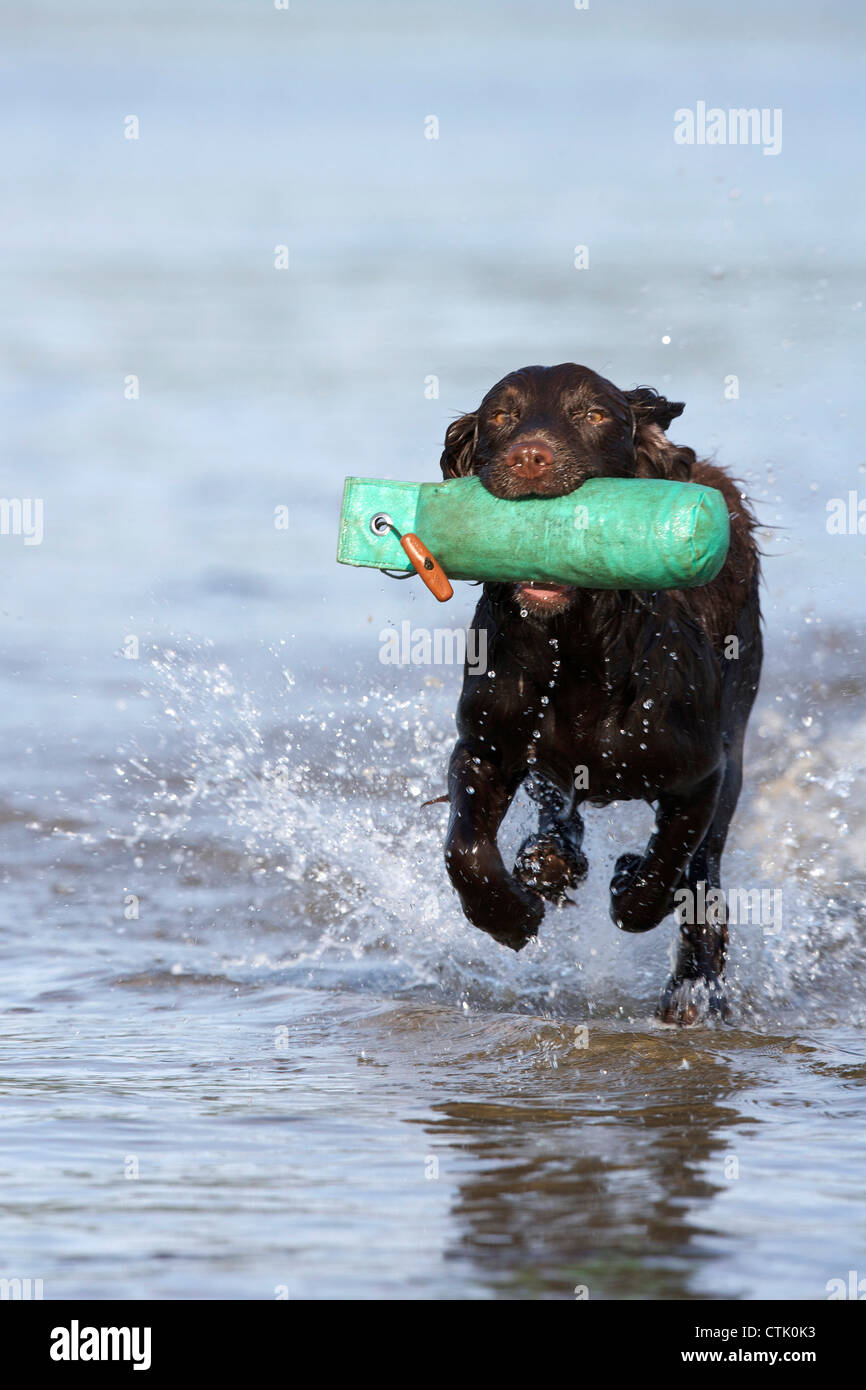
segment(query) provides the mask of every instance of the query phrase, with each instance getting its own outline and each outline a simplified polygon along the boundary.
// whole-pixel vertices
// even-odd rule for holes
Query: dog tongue
[[[526,593],[541,594],[560,594],[566,592],[569,586],[556,584],[546,584],[548,583],[536,584],[525,583],[520,585],[521,591]]]

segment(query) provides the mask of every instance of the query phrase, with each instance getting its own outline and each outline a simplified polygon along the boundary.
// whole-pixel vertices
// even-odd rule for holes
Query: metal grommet
[[[386,513],[377,513],[372,518],[370,522],[370,530],[377,536],[384,536],[393,526],[392,518]]]

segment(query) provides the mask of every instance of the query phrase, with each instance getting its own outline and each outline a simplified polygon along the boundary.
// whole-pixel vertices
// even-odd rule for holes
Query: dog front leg
[[[519,783],[519,777],[512,786],[507,785],[501,769],[491,761],[483,746],[462,739],[455,748],[449,767],[449,790],[451,809],[445,852],[447,870],[469,921],[512,949],[519,950],[536,934],[544,912],[543,901],[507,871],[497,844],[497,834]]]
[[[687,796],[663,796],[659,798],[655,831],[643,856],[626,853],[617,860],[611,884],[611,916],[620,929],[630,932],[643,932],[655,927],[674,910],[674,893],[680,886],[691,859],[699,847],[713,819],[722,782],[722,768],[716,770]]]

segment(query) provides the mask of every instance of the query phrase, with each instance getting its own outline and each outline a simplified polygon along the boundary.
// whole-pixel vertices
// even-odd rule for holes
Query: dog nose
[[[507,453],[505,460],[506,465],[520,477],[533,480],[541,476],[553,463],[553,453],[550,447],[541,440],[531,439],[512,446]]]

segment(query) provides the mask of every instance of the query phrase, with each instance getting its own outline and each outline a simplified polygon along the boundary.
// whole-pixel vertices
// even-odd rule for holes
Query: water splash
[[[447,806],[421,806],[444,790],[457,684],[408,670],[385,687],[363,672],[348,682],[295,680],[279,647],[270,651],[268,673],[256,676],[256,693],[204,644],[160,653],[148,680],[154,714],[119,771],[135,809],[133,833],[125,842],[161,905],[164,924],[176,917],[178,894],[202,937],[220,942],[225,970],[238,981],[269,976],[324,988],[364,989],[565,1018],[595,1015],[646,1019],[666,974],[675,931],[672,922],[639,939],[618,934],[607,915],[607,884],[616,853],[644,843],[652,821],[649,808],[629,804],[589,812],[587,843],[592,869],[575,908],[549,909],[538,940],[516,957],[468,926],[444,873],[442,842]],[[863,1016],[863,908],[857,888],[866,824],[851,792],[862,771],[863,725],[829,736],[786,717],[772,703],[761,711],[749,779],[726,859],[726,884],[783,886],[784,919],[778,935],[751,921],[733,929],[729,974],[738,1018],[750,1024]],[[533,821],[529,800],[519,796],[503,830],[504,854],[512,854]]]

